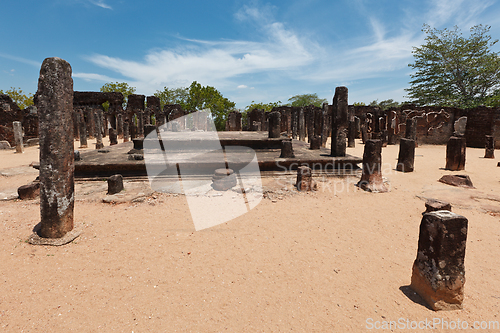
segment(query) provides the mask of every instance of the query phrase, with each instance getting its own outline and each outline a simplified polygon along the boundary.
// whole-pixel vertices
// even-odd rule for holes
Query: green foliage
[[[191,111],[196,110],[201,110],[206,108],[210,108],[215,125],[218,131],[225,129],[225,122],[230,111],[234,110],[235,104],[228,99],[223,97],[221,93],[213,87],[209,86],[203,86],[194,80],[188,90],[188,96],[186,102],[185,110]]]
[[[355,102],[354,101],[353,106],[365,106],[367,105],[363,102]]]
[[[316,93],[312,94],[305,94],[292,96],[292,97],[287,100],[291,103],[289,103],[290,106],[299,107],[314,105],[318,107],[322,107],[323,103],[328,102],[326,101],[328,100],[319,98]]]
[[[274,107],[277,107],[282,106],[281,101],[269,103],[257,103],[254,101],[252,101],[250,105],[249,105],[245,108],[244,112],[247,113],[253,110],[254,109],[262,109],[266,112],[270,112]]]
[[[490,26],[477,25],[470,28],[470,37],[464,37],[456,25],[452,30],[446,29],[442,30],[432,29],[428,25],[424,25],[423,31],[427,34],[424,45],[412,48],[415,62],[408,66],[417,71],[411,77],[410,88],[406,89],[411,102],[420,105],[435,105],[468,108],[487,103],[496,93],[500,85],[500,58],[498,52],[492,52],[490,48],[499,41],[493,40],[489,34]]]
[[[123,107],[125,107],[128,99],[128,96],[135,93],[136,89],[135,87],[131,87],[128,83],[123,82],[119,83],[120,82],[117,82],[113,83],[107,83],[103,85],[100,89],[101,92],[121,92],[124,97],[124,102]],[[103,108],[104,106],[106,112],[109,107],[109,102],[105,102],[104,104],[103,102]]]
[[[388,99],[380,102],[377,100],[372,101],[369,105],[372,106],[378,106],[380,109],[385,110],[389,109],[391,107],[398,107],[402,105],[402,103],[397,102],[392,99]]]
[[[187,109],[187,102],[189,94],[189,89],[185,87],[177,88],[172,88],[164,87],[163,91],[158,90],[153,94],[160,99],[161,109],[164,105],[173,104],[177,104],[181,105],[183,109]]]
[[[9,96],[18,106],[22,110],[34,104],[33,99],[33,94],[29,93],[27,96],[20,88],[16,88],[12,87],[10,89],[6,91],[0,90],[0,94],[5,94]]]

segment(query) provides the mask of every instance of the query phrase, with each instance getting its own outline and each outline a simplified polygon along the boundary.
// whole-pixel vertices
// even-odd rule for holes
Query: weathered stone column
[[[269,113],[269,138],[278,138],[280,137],[281,123],[281,115],[279,111],[274,111]]]
[[[329,118],[328,108],[328,104],[326,101],[324,104],[323,102],[322,113],[322,133],[321,131],[322,142],[321,147],[326,147],[326,145],[329,135],[329,130],[331,129],[331,125],[329,122],[330,116]]]
[[[355,139],[356,131],[355,122],[353,121],[349,121],[348,128],[348,145],[346,145],[350,148],[354,148],[355,146]]]
[[[331,146],[331,155],[334,157],[339,157],[346,156],[346,133],[348,122],[348,91],[347,87],[336,87],[335,94],[333,100],[332,125]]]
[[[465,169],[466,151],[466,142],[465,137],[450,137],[447,145],[446,154],[446,163],[445,170],[459,171]]]
[[[101,149],[105,146],[103,144],[102,129],[102,115],[101,117],[102,111],[100,110],[95,110],[94,113],[96,129],[95,133],[96,143],[96,149]]]
[[[294,158],[295,156],[293,150],[292,140],[290,139],[283,139],[281,142],[281,151],[280,158]]]
[[[109,177],[107,181],[108,186],[108,190],[107,195],[112,195],[121,192],[124,188],[123,181],[123,177],[121,174],[117,174]]]
[[[13,129],[15,142],[16,148],[16,153],[22,153],[24,152],[23,141],[23,133],[22,126],[21,122],[17,121],[13,121]],[[71,126],[73,126],[73,122],[72,121]]]
[[[400,138],[400,146],[397,166],[396,169],[403,172],[413,172],[414,170],[415,143],[416,141],[404,138]]]
[[[144,112],[141,110],[137,112],[138,121],[137,122],[137,127],[138,131],[137,133],[139,137],[144,137]]]
[[[465,256],[468,222],[467,218],[445,210],[424,213],[420,226],[417,257],[414,263],[410,287],[426,301],[433,310],[453,310],[462,309],[462,304],[464,297],[465,271],[464,262]]]
[[[123,123],[123,142],[128,142],[129,140],[129,122],[127,121]]]
[[[306,166],[301,166],[297,168],[297,176],[296,185],[298,190],[301,191],[306,191],[317,190],[317,185],[313,179],[312,178],[312,169]]]
[[[298,132],[299,140],[301,141],[305,141],[306,134],[305,119],[304,108],[302,107],[301,106],[299,111],[298,118]]]
[[[417,123],[415,118],[410,118],[406,120],[406,124],[405,137],[406,139],[410,139],[415,141],[416,143],[416,127]]]
[[[494,158],[495,140],[494,136],[488,135],[486,135],[485,138],[485,154],[484,158]]]
[[[388,192],[387,188],[383,182],[381,170],[381,160],[382,142],[379,140],[367,140],[365,144],[363,157],[362,168],[362,176],[360,180],[357,185],[361,188],[366,191],[375,192]]]
[[[123,116],[122,114],[118,114],[116,115],[117,129],[116,127],[117,133],[117,137],[119,138],[123,138]]]
[[[48,58],[42,63],[38,85],[38,90],[35,97],[39,117],[40,171],[40,201],[41,225],[37,235],[43,238],[60,238],[73,229],[74,195],[74,153],[73,130],[73,89],[72,70],[70,64],[61,58]]]
[[[110,146],[118,144],[117,137],[117,131],[115,129],[111,128],[109,130],[109,134]]]
[[[88,147],[87,138],[87,132],[86,123],[84,118],[83,111],[80,115],[79,120],[79,134],[80,144],[80,148],[86,148]]]
[[[321,147],[321,136],[312,136],[314,137],[310,138],[310,150],[319,150]]]
[[[253,123],[251,125],[251,131],[261,131],[261,123],[257,121],[253,121]]]

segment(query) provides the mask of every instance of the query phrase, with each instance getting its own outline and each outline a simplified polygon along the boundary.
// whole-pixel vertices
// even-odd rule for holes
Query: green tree
[[[392,99],[388,99],[380,102],[377,100],[372,101],[369,105],[372,106],[377,106],[381,108],[379,109],[385,110],[389,109],[391,107],[398,107],[402,105],[401,103],[397,102]]]
[[[176,88],[172,88],[164,87],[163,91],[158,90],[153,94],[159,98],[160,98],[161,108],[165,105],[170,104],[177,104],[181,105],[184,110],[187,106],[187,102],[189,95],[189,89],[185,87]]]
[[[124,102],[123,107],[125,107],[128,100],[128,96],[135,93],[136,89],[135,87],[131,87],[128,83],[123,82],[119,83],[120,82],[117,82],[113,83],[107,83],[103,85],[100,89],[101,92],[121,92],[124,98]],[[102,104],[106,111],[109,107],[109,102],[106,102]]]
[[[29,93],[27,96],[20,88],[16,88],[12,87],[10,89],[6,91],[0,90],[0,94],[5,94],[9,96],[18,106],[20,109],[24,109],[34,104],[33,99],[33,94]]]
[[[227,120],[227,116],[229,112],[235,109],[235,103],[226,98],[216,89],[210,86],[203,86],[194,80],[188,89],[188,95],[184,109],[189,111],[200,110],[207,108],[210,108],[215,125],[217,130],[225,130],[225,121]]]
[[[322,99],[318,97],[316,93],[312,94],[304,94],[292,96],[292,97],[287,100],[291,103],[288,104],[291,106],[300,107],[305,106],[314,105],[318,107],[322,107],[323,103],[328,101],[326,99]]]
[[[266,112],[269,112],[275,107],[283,106],[282,105],[281,101],[276,102],[264,103],[257,103],[254,101],[252,101],[250,105],[249,105],[245,108],[244,112],[247,113],[253,110],[254,109],[262,109]]]
[[[365,106],[367,105],[363,102],[355,102],[354,101],[353,106]]]
[[[500,58],[498,52],[493,52],[490,48],[499,41],[493,40],[489,34],[490,26],[477,25],[470,28],[470,37],[464,37],[456,25],[452,30],[446,29],[442,30],[432,29],[425,24],[423,30],[427,35],[425,39],[426,43],[418,47],[412,48],[415,62],[408,65],[416,72],[411,75],[410,88],[406,89],[411,102],[420,105],[436,105],[469,108],[486,103],[489,97],[493,96],[500,86]]]

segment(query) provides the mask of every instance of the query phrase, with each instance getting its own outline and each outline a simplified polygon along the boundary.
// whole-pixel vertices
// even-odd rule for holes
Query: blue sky
[[[389,99],[403,101],[409,80],[412,46],[422,45],[425,37],[421,30],[424,23],[439,29],[459,26],[465,35],[474,24],[490,25],[492,38],[500,38],[500,3],[494,0],[408,0],[349,0],[225,1],[189,0],[177,1],[80,0],[18,0],[2,3],[0,62],[0,90],[18,86],[25,92],[36,93],[40,66],[44,58],[56,56],[67,60],[73,68],[74,91],[98,91],[105,82],[127,82],[141,94],[150,95],[166,86],[170,88],[187,87],[194,81],[217,88],[224,96],[235,102],[238,108],[243,108],[252,102],[286,102],[292,95],[315,93],[331,102],[336,85],[349,87],[349,103]],[[494,51],[500,50],[495,44]]]

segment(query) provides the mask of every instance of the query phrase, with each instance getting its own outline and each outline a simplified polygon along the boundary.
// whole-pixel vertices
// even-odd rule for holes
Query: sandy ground
[[[293,182],[293,176],[263,179],[267,197],[246,214],[212,228],[195,231],[185,196],[152,192],[147,182],[127,182],[123,203],[104,203],[106,182],[77,182],[76,187],[75,223],[83,229],[83,234],[72,243],[62,247],[34,246],[25,242],[40,217],[38,200],[0,200],[0,332],[296,332],[347,332],[370,331],[392,320],[391,331],[425,331],[425,320],[437,329],[481,325],[488,331],[495,331],[491,325],[500,321],[500,197],[498,159],[483,159],[484,149],[467,149],[466,171],[458,173],[470,175],[476,189],[455,188],[436,181],[443,175],[454,173],[445,170],[445,146],[421,146],[416,149],[415,172],[405,174],[394,171],[399,146],[383,148],[384,175],[390,183],[390,193],[367,193],[355,187],[358,177],[318,179],[319,191],[312,193],[299,193],[282,187]],[[434,313],[409,288],[412,264],[416,256],[419,227],[426,197],[450,201],[453,211],[468,218],[469,226],[466,254],[466,277],[464,310]],[[0,199],[11,197],[18,187],[34,180],[38,172],[27,166],[38,159],[38,147],[30,147],[22,154],[0,150]],[[348,148],[348,153],[362,157],[363,145],[357,141],[356,148]]]

